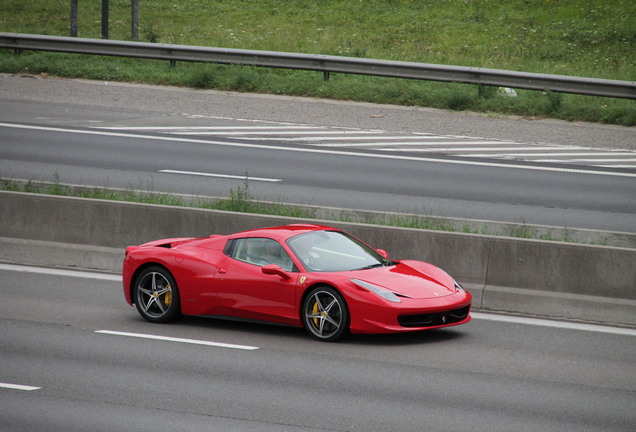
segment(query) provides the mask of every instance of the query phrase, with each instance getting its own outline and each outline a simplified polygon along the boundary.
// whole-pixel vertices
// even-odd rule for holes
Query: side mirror
[[[274,264],[270,264],[263,266],[261,269],[264,274],[271,275],[278,275],[285,279],[289,279],[291,278],[281,267]]]
[[[376,252],[380,254],[383,258],[388,259],[388,252],[382,249],[377,249]]]

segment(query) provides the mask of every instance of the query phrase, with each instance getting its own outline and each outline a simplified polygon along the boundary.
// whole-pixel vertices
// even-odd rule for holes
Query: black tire
[[[303,318],[304,326],[312,336],[321,341],[329,342],[338,340],[349,332],[349,312],[345,301],[341,294],[334,288],[327,286],[321,286],[312,289],[306,297],[303,304]]]
[[[148,321],[156,323],[164,323],[172,321],[181,316],[179,291],[176,282],[171,274],[165,268],[158,266],[152,266],[143,270],[135,280],[133,291],[136,307],[140,315]]]

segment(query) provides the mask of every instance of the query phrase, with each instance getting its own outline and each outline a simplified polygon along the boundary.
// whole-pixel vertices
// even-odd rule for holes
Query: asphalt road
[[[343,208],[416,213],[424,215],[627,232],[636,232],[636,173],[580,166],[510,162],[484,159],[470,160],[441,155],[427,156],[360,149],[316,148],[283,141],[262,141],[240,137],[205,137],[138,131],[106,130],[111,125],[182,125],[213,124],[219,127],[235,128],[245,124],[246,118],[218,118],[163,111],[166,98],[176,90],[163,93],[154,88],[126,86],[148,99],[158,97],[157,109],[123,108],[119,110],[104,106],[104,100],[82,96],[83,105],[68,102],[32,101],[33,94],[25,93],[21,100],[9,99],[18,96],[3,88],[0,119],[0,175],[13,178],[51,180],[57,175],[62,182],[89,186],[130,188],[212,196],[230,196],[230,191],[242,186],[244,174],[250,175],[250,192],[256,199]],[[63,86],[63,95],[71,91],[66,82],[3,77],[0,82],[37,83],[45,93],[53,87]],[[598,127],[597,132],[613,132],[629,144],[631,129]],[[79,82],[78,86],[94,91],[104,91],[107,86]],[[446,115],[450,119],[471,123],[474,117]],[[245,113],[251,116],[278,115],[253,109]],[[200,92],[177,92],[186,99],[200,97]],[[208,103],[217,109],[219,101],[213,98]],[[422,119],[429,118],[429,111],[419,112]],[[277,106],[286,106],[287,101],[277,101]],[[246,96],[231,95],[242,101]]]
[[[303,330],[189,317],[174,325],[147,324],[124,302],[117,276],[0,265],[0,429],[8,431],[161,430],[270,431],[564,431],[631,431],[636,429],[636,348],[634,331],[480,314],[468,325],[439,331],[393,336],[357,336],[336,345],[314,342]],[[559,165],[519,164],[487,160],[467,164],[460,158],[370,152],[366,150],[310,149],[283,142],[259,142],[238,138],[200,138],[139,131],[106,131],[102,128],[120,124],[133,127],[214,125],[232,127],[254,121],[306,123],[334,127],[380,128],[387,131],[472,136],[525,142],[635,149],[634,128],[516,119],[497,119],[430,110],[107,83],[0,76],[0,137],[0,176],[50,180],[56,173],[64,183],[145,189],[222,196],[241,184],[244,173],[261,178],[250,182],[250,191],[259,199],[377,210],[413,211],[425,214],[636,232],[635,177],[616,175],[616,170]],[[240,177],[207,177],[161,172],[174,170]]]
[[[48,124],[84,125],[89,124],[96,126],[115,121],[126,121],[131,125],[160,125],[171,119],[205,120],[215,118],[232,118],[383,130],[394,132],[428,132],[433,134],[471,136],[535,143],[546,143],[592,147],[636,150],[636,128],[578,122],[573,123],[544,119],[504,117],[492,117],[424,108],[335,101],[318,99],[190,89],[100,81],[73,80],[52,78],[42,79],[25,74],[15,75],[0,74],[0,99],[2,118],[7,121],[24,121],[29,117]],[[33,102],[25,110],[19,106],[19,102]],[[56,110],[48,109],[48,105],[57,106]]]
[[[335,345],[312,340],[303,330],[191,317],[171,325],[153,325],[142,320],[133,308],[124,303],[118,276],[0,265],[0,344],[0,423],[3,431],[202,431],[490,431],[633,431],[636,426],[636,331],[573,324],[563,329],[564,323],[482,315],[465,325],[445,330],[402,335],[355,336]],[[140,335],[180,339],[147,339]],[[11,387],[6,384],[29,386],[33,389]]]

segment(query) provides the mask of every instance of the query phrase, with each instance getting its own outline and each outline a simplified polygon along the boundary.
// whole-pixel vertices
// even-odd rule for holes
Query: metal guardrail
[[[203,62],[246,65],[265,67],[321,71],[328,77],[330,73],[341,73],[485,85],[535,90],[546,90],[565,93],[631,99],[636,99],[636,82],[510,71],[503,70],[419,63],[321,55],[178,45],[39,35],[11,33],[0,33],[0,48],[14,49],[17,54],[22,50],[54,51],[72,53],[167,60],[173,63],[177,61]]]

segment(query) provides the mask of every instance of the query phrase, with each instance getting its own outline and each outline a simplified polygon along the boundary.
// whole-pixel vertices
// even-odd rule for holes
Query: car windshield
[[[323,272],[333,272],[359,270],[389,265],[390,261],[384,258],[377,252],[358,240],[342,232],[330,231],[315,231],[309,233],[301,234],[286,240],[289,246],[308,271]]]

